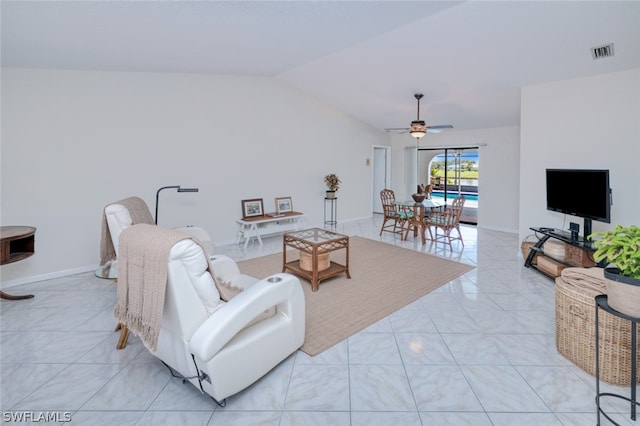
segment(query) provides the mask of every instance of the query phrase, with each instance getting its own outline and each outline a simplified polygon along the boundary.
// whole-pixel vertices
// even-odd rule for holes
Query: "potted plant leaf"
[[[341,181],[337,176],[337,175],[332,173],[325,176],[324,181],[327,187],[326,196],[328,198],[335,198],[335,193],[339,188]]]
[[[597,232],[590,235],[589,239],[596,237],[601,238],[593,243],[597,249],[594,253],[594,260],[599,262],[604,260],[611,265],[604,270],[605,277],[608,281],[607,290],[609,305],[619,311],[640,318],[640,227],[616,225],[613,230],[602,232]]]

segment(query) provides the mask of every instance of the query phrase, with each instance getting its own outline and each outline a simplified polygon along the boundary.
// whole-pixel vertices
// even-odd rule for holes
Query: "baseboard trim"
[[[27,276],[6,281],[2,281],[2,286],[3,290],[9,288],[32,283],[58,278],[89,272],[92,272],[98,269],[99,265],[90,265],[92,266],[87,266],[64,270],[38,275]]]
[[[477,227],[479,229],[483,229],[487,230],[503,232],[513,234],[518,234],[518,230],[513,229],[509,229],[498,227],[489,226],[483,225],[478,224]]]

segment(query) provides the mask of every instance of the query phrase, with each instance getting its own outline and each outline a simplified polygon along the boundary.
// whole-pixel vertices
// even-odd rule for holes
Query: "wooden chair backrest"
[[[464,204],[466,200],[466,199],[463,195],[459,195],[461,196],[456,197],[452,203],[450,207],[451,213],[454,217],[456,225],[458,223],[462,214]]]
[[[384,210],[384,214],[388,216],[389,214],[393,214],[397,213],[397,209],[395,203],[395,195],[393,190],[387,189],[383,189],[380,193],[382,205]]]

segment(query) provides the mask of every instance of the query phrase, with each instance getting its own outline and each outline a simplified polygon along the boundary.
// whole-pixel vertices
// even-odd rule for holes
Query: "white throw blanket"
[[[178,242],[185,239],[191,239],[200,244],[197,240],[187,234],[174,230],[146,224],[136,224],[123,231],[120,238],[120,246],[119,267],[117,287],[117,300],[114,313],[116,319],[141,338],[146,347],[153,351],[157,350],[157,340],[161,327],[168,271],[168,259],[171,248]],[[214,275],[210,264],[209,272]]]
[[[132,220],[132,224],[137,224],[141,223],[154,224],[154,220],[150,212],[146,203],[140,197],[129,197],[111,204],[121,204],[128,210]],[[100,266],[104,265],[108,262],[116,258],[116,253],[107,222],[105,213],[103,208],[100,249]]]

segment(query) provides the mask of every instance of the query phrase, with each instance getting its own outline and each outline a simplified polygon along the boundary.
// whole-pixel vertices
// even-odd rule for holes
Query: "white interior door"
[[[389,178],[390,173],[389,169],[390,159],[389,157],[390,153],[390,147],[374,147],[373,158],[373,178],[372,211],[375,213],[383,213],[383,210],[380,197],[380,191],[386,188],[390,185]]]

